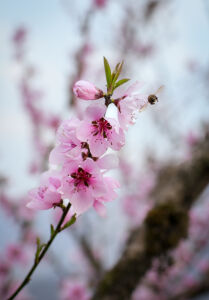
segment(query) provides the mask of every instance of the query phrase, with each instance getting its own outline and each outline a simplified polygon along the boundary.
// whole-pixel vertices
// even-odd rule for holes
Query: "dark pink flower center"
[[[94,137],[95,136],[99,134],[103,136],[105,138],[107,138],[107,135],[108,131],[112,129],[112,127],[110,123],[102,117],[102,118],[98,119],[100,120],[92,121],[93,129],[92,133]]]
[[[10,253],[13,258],[19,258],[21,255],[21,253],[19,249],[17,249],[13,248],[15,249],[11,249],[11,253]]]
[[[88,187],[90,183],[90,178],[93,176],[82,168],[80,166],[77,171],[78,172],[74,172],[70,175],[74,180],[74,186],[77,187],[78,185],[82,185],[83,184],[87,187]]]
[[[83,290],[81,288],[77,287],[73,289],[75,290],[72,291],[72,295],[70,296],[73,296],[73,299],[80,299],[83,295]]]
[[[6,263],[2,263],[0,266],[0,275],[6,275],[9,271],[9,267]]]

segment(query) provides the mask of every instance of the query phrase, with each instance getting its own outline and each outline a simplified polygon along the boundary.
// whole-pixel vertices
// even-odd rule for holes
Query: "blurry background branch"
[[[130,235],[127,241],[127,245],[118,263],[109,271],[105,275],[97,287],[93,300],[125,300],[130,299],[132,293],[151,265],[153,258],[166,255],[168,251],[174,248],[182,238],[186,237],[188,221],[187,214],[190,208],[194,202],[207,186],[209,182],[209,135],[207,130],[204,138],[195,147],[191,160],[178,165],[172,165],[163,167],[159,173],[157,183],[152,193],[156,203],[155,207],[149,212],[143,225],[133,230]]]

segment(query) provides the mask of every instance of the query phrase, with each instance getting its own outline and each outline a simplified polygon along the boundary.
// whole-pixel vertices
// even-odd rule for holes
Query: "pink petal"
[[[97,213],[102,217],[106,217],[106,215],[107,215],[105,206],[100,202],[99,201],[95,200],[93,206]]]
[[[99,157],[105,153],[108,147],[108,141],[103,138],[104,137],[98,136],[98,137],[96,136],[92,136],[90,140],[89,141],[90,150],[93,156],[98,157]]]
[[[88,107],[85,112],[85,116],[91,120],[97,120],[103,117],[104,117],[106,110],[107,109],[105,105],[99,104],[97,105],[93,104],[89,106]]]
[[[51,208],[51,205],[49,203],[40,201],[36,200],[38,201],[32,201],[27,204],[26,207],[31,209],[38,210],[45,210]]]
[[[79,140],[84,142],[88,140],[88,139],[91,134],[91,123],[89,121],[83,120],[85,121],[81,121],[80,125],[77,129],[76,131],[76,135]]]
[[[121,148],[125,143],[125,137],[124,133],[122,129],[120,129],[119,133],[115,133],[117,132],[114,130],[111,131],[108,135],[108,139],[110,143],[110,147],[114,150],[119,151]]]
[[[51,204],[51,208],[52,207],[54,203],[59,203],[61,199],[61,195],[57,192],[53,192],[48,189],[45,194],[44,199],[43,201],[48,203]]]
[[[71,195],[70,202],[71,203],[72,203],[74,209],[77,214],[80,214],[84,212],[90,208],[92,206],[93,202],[93,198],[90,192],[86,189],[87,190],[82,190]]]

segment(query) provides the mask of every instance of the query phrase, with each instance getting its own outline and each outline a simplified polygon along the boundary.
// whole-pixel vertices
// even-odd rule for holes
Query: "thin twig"
[[[59,233],[62,231],[62,227],[61,227],[64,220],[71,206],[70,202],[65,209],[64,208],[63,213],[57,226],[46,245],[44,247],[40,254],[39,253],[38,259],[35,259],[33,265],[23,281],[20,285],[16,290],[7,300],[11,300],[15,298],[23,288],[27,285],[30,280],[31,276],[39,264],[42,259],[45,255],[53,241],[57,235]]]

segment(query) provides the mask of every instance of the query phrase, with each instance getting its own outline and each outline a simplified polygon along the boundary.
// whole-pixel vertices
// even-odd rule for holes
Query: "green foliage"
[[[106,78],[107,86],[107,95],[112,95],[112,94],[115,89],[130,80],[126,78],[118,81],[117,80],[119,77],[121,73],[123,66],[124,62],[118,63],[112,73],[111,70],[111,69],[107,59],[104,56],[104,66]]]
[[[75,223],[76,221],[76,214],[74,214],[71,218],[61,229],[61,231],[69,227]]]
[[[119,81],[115,83],[114,88],[115,89],[125,83],[131,79],[122,79],[120,80]]]
[[[107,89],[109,89],[111,85],[112,80],[111,71],[109,64],[106,58],[104,56],[104,65],[106,77],[107,85]]]

